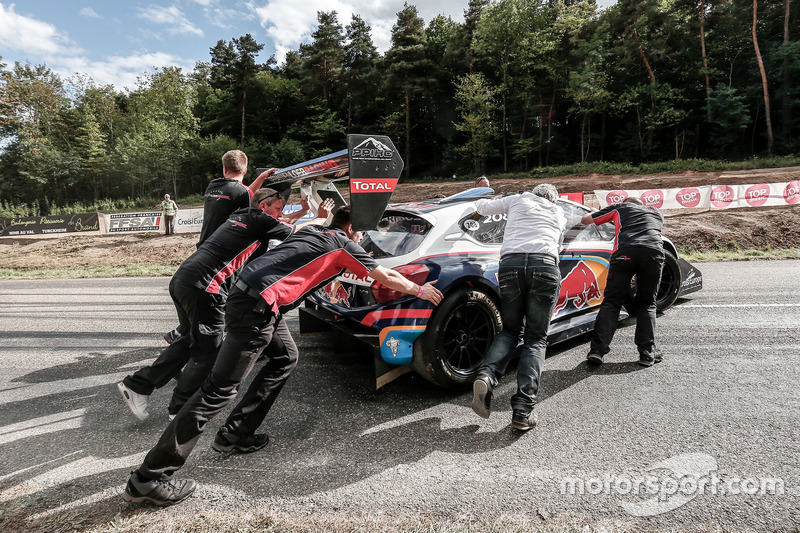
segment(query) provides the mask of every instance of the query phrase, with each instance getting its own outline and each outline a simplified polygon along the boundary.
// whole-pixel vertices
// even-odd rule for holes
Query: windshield
[[[398,256],[412,252],[420,245],[430,230],[432,226],[428,221],[420,217],[406,213],[386,211],[375,229],[366,231],[360,245],[375,258],[382,258]]]

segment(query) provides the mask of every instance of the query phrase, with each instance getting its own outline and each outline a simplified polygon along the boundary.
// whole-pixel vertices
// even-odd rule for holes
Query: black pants
[[[167,235],[174,234],[174,215],[164,215],[165,230],[165,234]]]
[[[210,375],[167,427],[155,447],[148,453],[138,471],[145,478],[167,480],[182,467],[202,434],[208,421],[225,408],[235,398],[239,386],[251,370],[260,354],[275,336],[283,343],[274,343],[270,348],[268,361],[255,378],[225,423],[229,431],[240,436],[250,435],[259,427],[296,365],[299,353],[285,321],[257,305],[258,301],[235,289],[228,300],[225,313],[226,336]]]
[[[604,355],[610,351],[609,347],[618,325],[620,310],[629,295],[632,277],[636,274],[637,290],[633,302],[633,308],[637,321],[635,333],[635,342],[639,353],[652,352],[655,345],[656,298],[664,260],[664,250],[641,247],[628,247],[619,249],[611,256],[608,276],[603,301],[596,319],[593,337],[590,344],[590,352]]]
[[[154,389],[163,387],[172,379],[177,377],[177,383],[168,409],[170,414],[175,414],[198,389],[211,371],[222,343],[224,327],[224,298],[217,294],[208,293],[201,289],[180,285],[174,277],[169,286],[169,290],[179,318],[179,328],[185,333],[164,349],[159,356],[152,364],[137,371],[123,380],[124,385],[138,394],[151,395]]]

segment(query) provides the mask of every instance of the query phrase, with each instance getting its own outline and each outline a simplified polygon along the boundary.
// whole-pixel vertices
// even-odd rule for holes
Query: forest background
[[[379,55],[372,41],[370,28],[357,14],[348,22],[339,21],[335,11],[317,13],[318,26],[310,42],[287,54],[284,64],[258,57],[263,47],[249,34],[217,43],[191,73],[168,67],[142,76],[133,90],[119,92],[80,73],[64,80],[45,65],[0,63],[0,216],[21,216],[92,210],[114,211],[115,206],[171,194],[177,200],[202,194],[209,180],[221,174],[220,156],[229,149],[242,149],[249,155],[251,172],[257,167],[282,167],[345,148],[346,133],[389,134],[406,161],[403,181],[431,181],[484,174],[500,177],[549,175],[558,167],[568,174],[725,168],[729,161],[764,161],[800,153],[800,23],[795,0],[622,0],[607,10],[598,10],[594,0],[468,0],[463,24],[441,15],[426,23],[410,3],[397,13],[388,51]]]

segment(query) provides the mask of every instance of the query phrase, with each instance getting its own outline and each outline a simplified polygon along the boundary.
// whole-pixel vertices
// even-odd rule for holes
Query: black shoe
[[[182,480],[160,481],[153,480],[145,481],[141,481],[136,471],[132,472],[122,496],[125,501],[133,503],[151,502],[159,506],[168,506],[181,502],[193,493],[197,485],[195,481],[191,479]]]
[[[171,344],[180,337],[181,337],[181,333],[179,332],[177,328],[176,328],[164,334],[163,339],[169,344]]]
[[[651,352],[648,351],[640,353],[638,364],[644,367],[650,367],[654,365],[656,361],[656,358]],[[660,363],[660,356],[659,361]]]
[[[474,412],[483,418],[489,419],[491,411],[490,407],[492,396],[492,388],[487,378],[483,376],[479,376],[473,383],[473,398],[471,406]]]
[[[234,449],[242,453],[251,453],[261,449],[267,445],[269,441],[269,437],[265,434],[253,434],[248,436],[242,437],[229,432],[224,425],[218,432],[211,446],[215,451],[222,452],[230,451]]]
[[[520,410],[514,410],[512,416],[512,428],[522,431],[527,431],[536,427],[538,420],[538,418],[534,410],[527,414]]]
[[[603,363],[603,354],[601,354],[597,352],[590,352],[587,356],[587,361],[589,364],[598,365]]]

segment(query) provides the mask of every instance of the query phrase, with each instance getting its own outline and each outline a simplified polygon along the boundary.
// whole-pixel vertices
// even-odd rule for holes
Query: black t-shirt
[[[266,249],[270,239],[284,240],[292,234],[293,227],[285,224],[255,208],[247,208],[235,211],[226,222],[217,229],[203,244],[197,251],[184,261],[174,275],[176,283],[227,297],[236,273],[251,259],[263,253]]]
[[[377,262],[359,245],[349,239],[345,231],[339,228],[309,225],[297,232],[275,249],[269,251],[252,261],[242,270],[239,279],[262,296],[275,314],[285,313],[300,304],[306,295],[327,283],[347,270],[359,277],[365,277],[378,266]]]
[[[628,202],[610,205],[592,214],[594,223],[598,225],[610,222],[614,222],[616,234],[616,249],[632,246],[638,246],[663,250],[662,230],[664,222],[664,217],[657,208]]]
[[[249,207],[252,191],[240,181],[223,177],[212,180],[207,187],[204,197],[204,208],[203,223],[198,243],[197,248],[221,226],[235,210]]]

